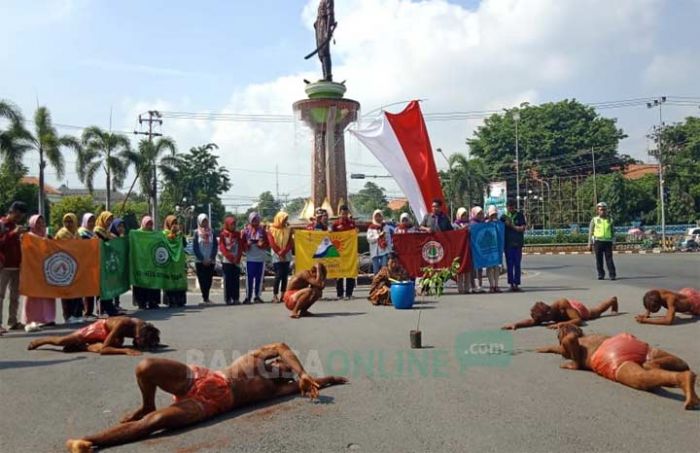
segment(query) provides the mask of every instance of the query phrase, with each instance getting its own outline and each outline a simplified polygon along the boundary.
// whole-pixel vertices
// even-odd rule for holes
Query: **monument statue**
[[[322,65],[323,77],[323,81],[332,81],[332,66],[330,49],[330,45],[334,31],[337,25],[334,14],[334,4],[333,0],[321,0],[318,9],[317,17],[314,23],[316,38],[316,49],[305,57],[307,60],[317,53]]]

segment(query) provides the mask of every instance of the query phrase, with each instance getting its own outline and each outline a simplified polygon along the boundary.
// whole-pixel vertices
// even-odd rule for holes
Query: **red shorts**
[[[626,333],[621,333],[605,340],[594,353],[590,360],[592,369],[598,374],[611,380],[616,381],[616,376],[617,372],[622,365],[627,362],[633,362],[641,365],[646,361],[650,349],[648,344],[639,340],[633,335]]]
[[[700,291],[692,288],[684,288],[679,291],[679,294],[686,296],[691,306],[691,311],[693,315],[700,316]]]
[[[294,295],[300,290],[288,290],[284,293],[283,298],[285,305],[289,310],[294,310],[294,309],[296,305],[296,301],[294,299]]]
[[[186,395],[174,398],[175,402],[179,402],[187,399],[192,400],[198,403],[206,417],[210,417],[231,410],[233,406],[234,399],[230,383],[222,373],[218,371],[213,371],[206,368],[195,365],[188,365],[192,374],[191,378],[192,382],[190,389]]]
[[[77,333],[81,338],[82,341],[86,343],[99,343],[104,342],[109,334],[109,331],[106,324],[107,320],[105,319],[101,319],[77,331]]]
[[[580,317],[584,320],[588,320],[590,316],[590,313],[588,309],[584,304],[579,301],[571,299],[568,299],[570,306],[578,312]]]

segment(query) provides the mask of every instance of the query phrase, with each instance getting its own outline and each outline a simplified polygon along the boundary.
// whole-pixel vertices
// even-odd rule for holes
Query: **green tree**
[[[629,224],[634,221],[644,221],[654,217],[656,201],[652,193],[649,193],[649,177],[638,180],[628,180],[620,172],[597,176],[595,181],[597,188],[598,200],[607,202],[610,214],[618,225]],[[594,181],[592,175],[579,187],[579,196],[583,206],[587,206],[591,217],[595,214],[595,206],[593,185]]]
[[[78,217],[79,221],[84,213],[97,213],[98,208],[92,197],[88,195],[86,196],[68,196],[64,197],[59,201],[52,204],[51,208],[50,225],[56,228],[61,228],[63,216],[68,213],[73,213]]]
[[[290,218],[295,218],[299,216],[305,205],[306,199],[302,197],[299,197],[292,199],[287,202],[285,208],[286,212],[289,212]]]
[[[388,211],[388,203],[385,192],[385,189],[368,180],[358,193],[349,195],[350,200],[358,215],[371,216],[372,212],[377,209],[381,209],[383,211]],[[385,212],[385,214],[392,214],[389,212]]]
[[[456,153],[449,156],[448,161],[450,166],[448,172],[444,172],[443,185],[443,192],[453,201],[455,208],[462,206],[468,209],[472,206],[483,204],[484,191],[488,181],[487,172],[483,160],[479,159],[468,159],[466,155],[460,153]]]
[[[111,197],[113,188],[121,188],[125,180],[129,163],[130,143],[129,139],[124,135],[103,130],[95,125],[84,130],[82,136],[82,147],[78,154],[76,169],[80,179],[92,194],[95,175],[100,169],[104,170],[106,178],[106,210],[112,210]]]
[[[36,110],[34,117],[34,133],[27,130],[17,131],[19,136],[27,146],[27,150],[32,149],[38,151],[39,155],[39,212],[46,215],[45,178],[45,169],[48,164],[56,171],[57,178],[62,178],[64,174],[65,166],[62,148],[68,148],[72,149],[76,152],[80,150],[80,142],[74,137],[66,135],[59,135],[52,123],[50,112],[46,107],[42,106]]]
[[[283,209],[280,201],[275,199],[270,191],[266,191],[259,196],[257,204],[246,212],[246,219],[250,212],[257,211],[264,221],[271,221],[274,217],[276,213]]]
[[[564,100],[558,102],[532,106],[525,103],[519,108],[510,109],[503,114],[495,114],[485,120],[484,124],[475,131],[473,137],[467,140],[472,155],[482,159],[489,177],[508,180],[509,193],[515,193],[516,125],[514,114],[519,114],[518,133],[521,184],[525,176],[548,177],[555,175],[592,174],[591,148],[595,153],[597,173],[610,172],[616,166],[622,166],[632,161],[628,156],[618,155],[617,148],[619,141],[627,136],[617,127],[615,119],[601,117],[595,110],[574,100]]]
[[[161,137],[152,141],[144,139],[139,142],[138,151],[128,151],[123,153],[124,158],[136,168],[136,175],[126,195],[124,203],[128,200],[137,181],[140,187],[141,193],[148,197],[149,211],[153,212],[153,208],[157,189],[157,173],[170,170],[170,166],[161,162],[164,157],[173,157],[176,153],[176,145],[174,140],[168,137]],[[165,153],[169,153],[168,155],[164,156]]]
[[[19,175],[18,180],[28,172],[22,161],[25,154],[30,149],[29,146],[23,138],[26,134],[24,127],[24,119],[20,111],[15,105],[8,101],[0,100],[0,121],[4,120],[8,123],[6,129],[0,128],[0,155],[3,159],[2,165],[6,167],[6,171],[10,174]]]

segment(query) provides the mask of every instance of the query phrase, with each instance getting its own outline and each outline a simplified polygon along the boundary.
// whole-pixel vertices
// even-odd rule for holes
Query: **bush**
[[[568,234],[560,232],[553,236],[529,237],[525,236],[525,245],[539,245],[562,244],[587,244],[588,240],[588,235],[579,233],[577,234]],[[616,237],[616,243],[626,242],[628,236],[624,234],[618,234]]]

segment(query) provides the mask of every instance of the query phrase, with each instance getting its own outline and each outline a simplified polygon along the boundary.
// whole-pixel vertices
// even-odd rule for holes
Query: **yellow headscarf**
[[[102,211],[97,217],[95,224],[94,233],[99,234],[106,237],[110,237],[109,228],[108,230],[107,220],[114,215],[109,211]]]
[[[57,231],[55,238],[58,240],[77,239],[78,220],[76,215],[72,213],[66,213],[62,219],[63,227]],[[65,227],[65,223],[67,219],[72,219],[73,225],[71,229]]]
[[[281,211],[275,215],[273,222],[269,227],[269,230],[276,244],[280,249],[284,249],[287,245],[290,239],[291,235],[291,228],[287,225],[285,227],[285,223],[288,219],[288,213]]]
[[[175,215],[167,215],[164,221],[164,229],[163,231],[168,239],[174,239],[177,235],[178,234],[172,232],[172,228],[175,223],[176,223],[178,219]]]

